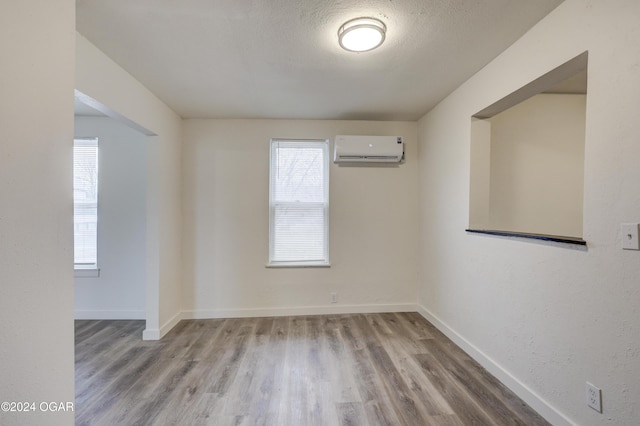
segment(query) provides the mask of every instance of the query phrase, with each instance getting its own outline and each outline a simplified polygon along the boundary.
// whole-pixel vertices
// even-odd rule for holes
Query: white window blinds
[[[325,140],[274,140],[271,143],[270,176],[270,231],[269,264],[288,266],[320,266],[329,264],[328,247],[329,175],[329,142]]]
[[[97,268],[97,216],[98,194],[98,139],[74,139],[73,171],[74,193],[74,261],[76,269],[81,268]]]

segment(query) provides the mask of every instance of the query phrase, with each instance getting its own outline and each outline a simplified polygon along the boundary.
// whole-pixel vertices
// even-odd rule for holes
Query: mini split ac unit
[[[398,163],[402,161],[404,157],[404,146],[401,136],[372,136],[350,135],[339,135],[335,137],[334,146],[334,163],[341,163],[365,162],[374,163]]]

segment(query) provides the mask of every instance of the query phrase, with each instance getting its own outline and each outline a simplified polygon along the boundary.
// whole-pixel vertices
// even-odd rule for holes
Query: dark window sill
[[[509,231],[489,230],[466,229],[465,232],[510,237],[515,237],[563,243],[577,245],[586,246],[586,241],[580,238],[562,236],[539,234],[516,232]]]

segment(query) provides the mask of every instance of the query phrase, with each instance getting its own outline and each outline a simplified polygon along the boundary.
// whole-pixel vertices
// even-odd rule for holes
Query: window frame
[[[75,227],[76,223],[75,218],[75,208],[76,204],[75,197],[75,160],[73,165],[74,191],[74,197],[73,201],[74,211],[74,276],[82,278],[91,277],[99,277],[100,270],[98,266],[99,258],[99,245],[98,224],[99,190],[99,142],[98,137],[74,137],[74,156],[75,154],[75,148],[82,145],[89,146],[95,146],[96,150],[96,197],[95,206],[96,216],[95,214],[96,222],[95,262],[91,263],[76,263],[75,254]]]
[[[329,252],[329,203],[330,167],[330,144],[329,139],[295,139],[273,138],[270,140],[269,159],[269,231],[268,254],[268,261],[266,266],[270,268],[291,268],[330,267]],[[279,201],[277,203],[274,199],[274,177],[277,172],[277,167],[273,164],[274,154],[274,150],[279,143],[294,143],[314,145],[316,144],[321,146],[323,155],[323,190],[324,202]],[[324,243],[322,259],[297,260],[274,260],[275,242],[274,238],[275,230],[275,211],[277,206],[282,206],[293,205],[300,206],[300,203],[323,209],[323,241]]]

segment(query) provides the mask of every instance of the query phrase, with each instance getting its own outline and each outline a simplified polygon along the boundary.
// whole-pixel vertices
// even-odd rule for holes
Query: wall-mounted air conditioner
[[[334,141],[334,163],[341,163],[365,162],[374,163],[398,163],[402,161],[404,157],[404,146],[401,136],[372,136],[350,135],[337,135]]]

